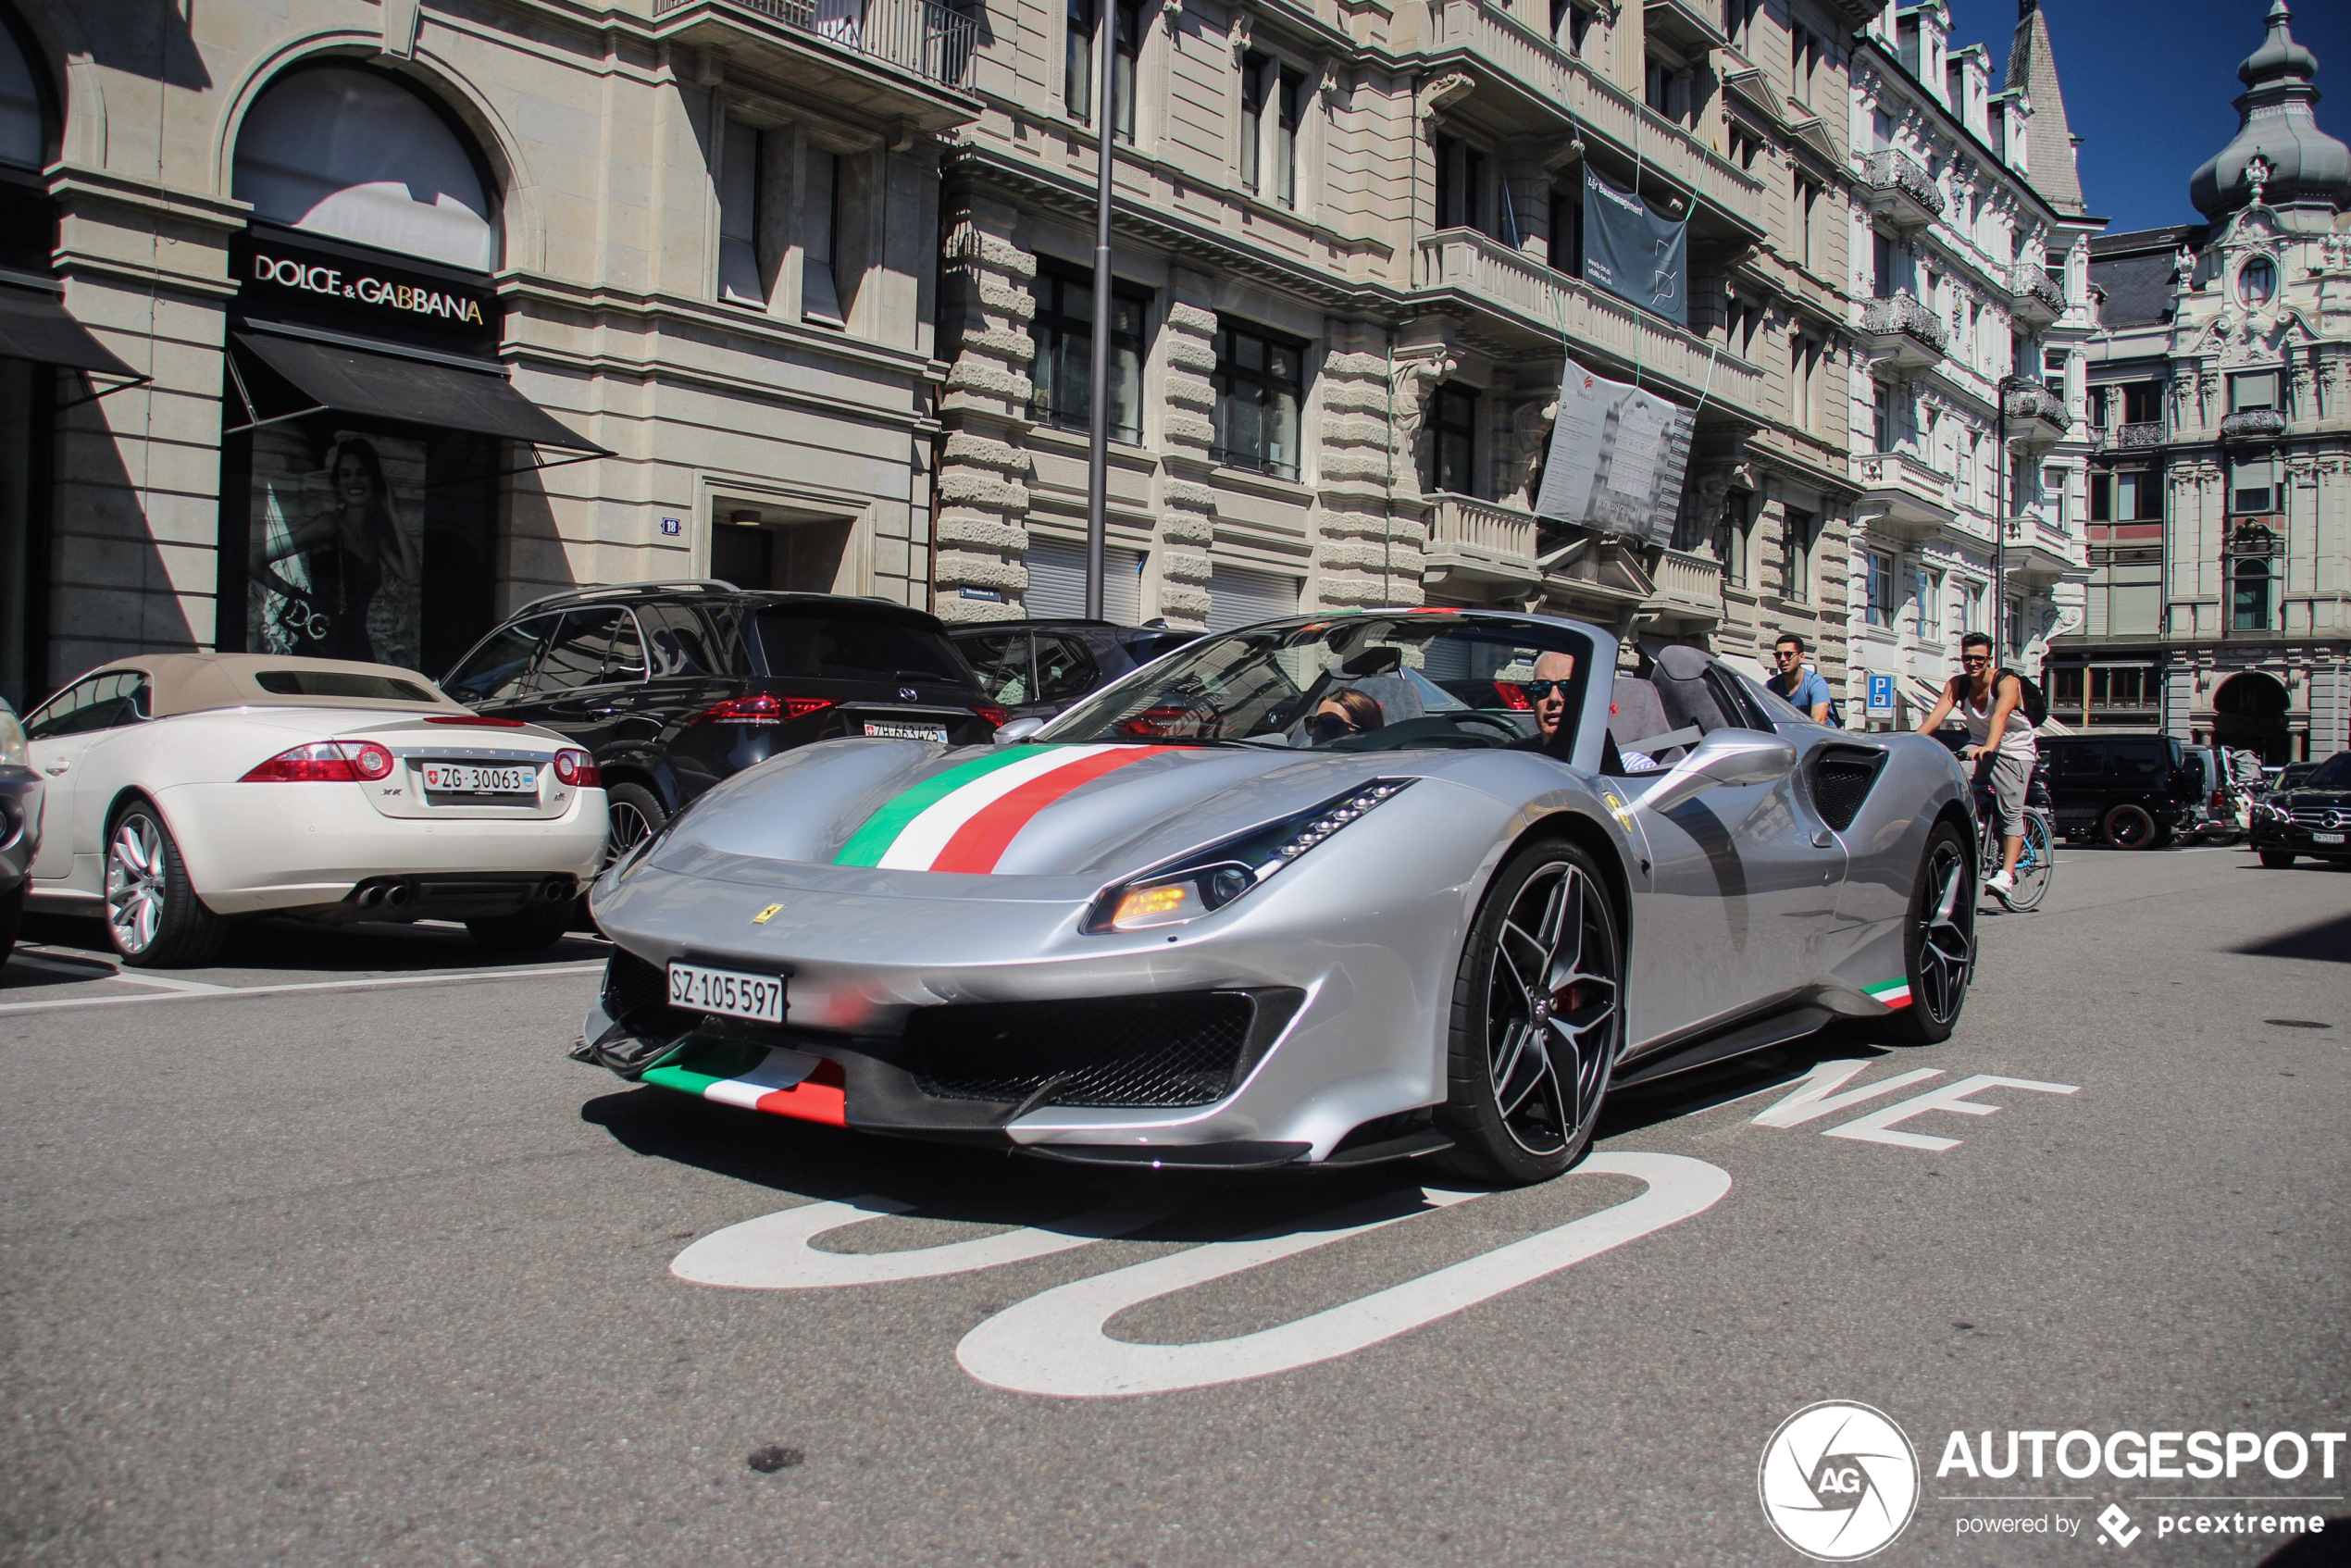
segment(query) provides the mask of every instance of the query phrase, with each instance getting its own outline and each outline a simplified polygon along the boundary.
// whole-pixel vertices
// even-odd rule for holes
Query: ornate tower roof
[[[2075,141],[2069,125],[2047,23],[2036,0],[2020,0],[2020,20],[2012,38],[2005,81],[2009,90],[2022,90],[2033,108],[2028,126],[2029,183],[2060,213],[2078,217],[2086,211],[2077,170]]]
[[[2208,218],[2218,219],[2253,201],[2258,173],[2262,201],[2270,206],[2318,203],[2338,212],[2351,206],[2351,148],[2320,130],[2315,118],[2317,57],[2292,38],[2287,0],[2275,0],[2268,14],[2268,36],[2262,45],[2241,64],[2238,74],[2248,89],[2234,102],[2242,121],[2233,140],[2191,176],[2190,199]],[[2257,158],[2266,164],[2266,170],[2252,168]]]

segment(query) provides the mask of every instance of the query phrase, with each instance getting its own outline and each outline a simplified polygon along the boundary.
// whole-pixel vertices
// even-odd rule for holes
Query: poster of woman
[[[249,597],[249,646],[279,653],[420,667],[422,503],[425,454],[422,443],[399,438],[337,432],[322,453],[297,432],[277,429],[255,433],[253,539],[248,567],[257,591]]]

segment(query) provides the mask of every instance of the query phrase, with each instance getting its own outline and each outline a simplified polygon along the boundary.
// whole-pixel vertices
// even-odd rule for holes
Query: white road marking
[[[1130,1231],[1172,1213],[1184,1201],[1181,1192],[1143,1199],[1121,1197],[1085,1213],[1052,1225],[1024,1227],[976,1239],[890,1252],[856,1254],[821,1251],[810,1245],[816,1238],[880,1217],[907,1213],[912,1205],[876,1196],[807,1204],[722,1228],[694,1242],[675,1258],[670,1270],[680,1278],[704,1285],[750,1289],[827,1288],[923,1279],[974,1272],[1065,1251]]]
[[[1920,1096],[1891,1105],[1824,1132],[1823,1136],[1941,1152],[1959,1147],[1961,1140],[1891,1130],[1899,1123],[1933,1110],[1973,1115],[1990,1115],[2001,1107],[1970,1101],[1964,1096],[1994,1086],[2071,1096],[2080,1090],[2078,1086],[1991,1075],[1974,1075]]]
[[[1793,1091],[1751,1119],[1754,1125],[1775,1127],[1790,1127],[1828,1115],[1911,1084],[1943,1075],[1939,1069],[1917,1069],[1840,1094],[1833,1092],[1872,1064],[1871,1059],[1825,1061],[1816,1064]]]
[[[86,997],[41,1002],[0,1004],[0,1014],[92,1007],[124,1007],[195,1000],[306,992],[341,992],[408,986],[602,973],[605,966],[602,962],[585,964],[525,966],[362,979],[270,984],[246,987],[227,987],[199,990],[175,990],[157,995]]]
[[[1428,1213],[1428,1209],[1356,1219],[1367,1210],[1393,1206],[1393,1196],[1228,1242],[1213,1242],[1044,1291],[986,1320],[964,1338],[956,1355],[968,1373],[984,1383],[1015,1391],[1064,1398],[1125,1397],[1206,1387],[1266,1376],[1340,1357],[1431,1323],[1702,1212],[1729,1192],[1732,1177],[1708,1163],[1676,1155],[1604,1152],[1591,1156],[1561,1180],[1589,1175],[1634,1176],[1648,1189],[1624,1202],[1289,1324],[1225,1340],[1183,1345],[1139,1344],[1111,1339],[1103,1327],[1113,1316],[1135,1305]],[[1425,1189],[1423,1201],[1438,1208],[1474,1200],[1483,1193]]]

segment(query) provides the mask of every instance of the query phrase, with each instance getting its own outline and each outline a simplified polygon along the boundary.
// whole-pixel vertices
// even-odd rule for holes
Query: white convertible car
[[[554,732],[467,711],[415,672],[390,666],[253,654],[186,653],[118,659],[74,681],[25,720],[31,764],[45,783],[44,830],[26,890],[31,910],[104,915],[115,948],[130,964],[184,967],[210,957],[234,917],[268,914],[329,921],[462,919],[479,941],[496,948],[541,947],[562,936],[579,888],[600,866],[607,828],[605,797],[591,757]]]

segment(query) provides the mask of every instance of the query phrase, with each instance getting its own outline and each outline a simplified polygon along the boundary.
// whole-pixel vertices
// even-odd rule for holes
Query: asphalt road
[[[92,957],[94,931],[55,923],[1,976],[0,1560],[23,1564],[1056,1564],[1796,1563],[1758,1501],[1759,1462],[1782,1422],[1816,1400],[1860,1400],[1898,1423],[1921,1462],[1916,1512],[1879,1562],[2258,1562],[2281,1548],[2260,1515],[2337,1520],[2294,1562],[2351,1560],[2350,1450],[2284,1479],[2250,1462],[2232,1479],[1972,1478],[1947,1464],[1949,1434],[2011,1431],[2341,1433],[2350,1395],[2350,871],[2263,872],[2241,852],[2068,853],[2044,913],[1985,918],[1979,983],[1957,1038],[1923,1051],[1820,1040],[1711,1081],[1617,1103],[1588,1168],[1532,1190],[1421,1196],[1412,1166],[1327,1178],[1170,1181],[856,1138],[636,1088],[565,1060],[601,948],[572,940],[530,966],[492,965],[456,931],[257,932],[210,972],[119,980]],[[1904,1103],[1983,1074],[2028,1083],[1969,1086],[1981,1115]],[[1852,1103],[1806,1119],[1788,1098],[1844,1073]],[[2164,1518],[2242,1514],[2256,1533],[2165,1533]],[[1112,1203],[1108,1240],[1035,1230]],[[853,1199],[850,1206],[704,1240],[760,1215]],[[1460,1265],[1379,1302],[1381,1325],[1349,1302]],[[1019,1391],[1061,1381],[1101,1397]]]

